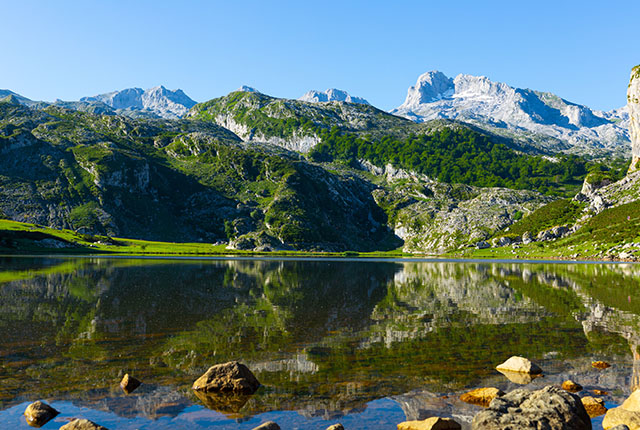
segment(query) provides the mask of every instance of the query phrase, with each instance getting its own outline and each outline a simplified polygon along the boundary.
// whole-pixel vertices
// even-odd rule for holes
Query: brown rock
[[[342,424],[338,423],[333,425],[332,425],[327,428],[326,430],[344,430],[344,428]]]
[[[252,429],[253,430],[281,430],[280,426],[276,423],[272,421],[268,421]]]
[[[608,363],[604,361],[596,361],[592,362],[592,364],[593,367],[599,369],[605,369],[610,367],[611,365]]]
[[[212,392],[231,392],[247,394],[252,394],[259,388],[260,383],[248,368],[244,365],[236,361],[215,365],[210,368],[199,378],[193,384],[192,389],[197,391]]]
[[[488,406],[494,398],[504,395],[505,393],[500,390],[496,388],[490,387],[492,388],[479,388],[463,394],[462,394],[459,399],[467,403],[488,407]]]
[[[127,374],[125,374],[121,382],[120,381],[120,386],[126,394],[130,394],[132,392],[141,385],[141,381],[140,381],[134,377],[130,376],[127,372]]]
[[[595,389],[593,391],[594,394],[599,395],[608,395],[608,392],[603,390]]]
[[[75,419],[67,424],[60,427],[60,430],[109,430],[104,427],[85,419]]]
[[[589,396],[581,398],[582,403],[590,418],[593,418],[604,414],[607,412],[607,408],[604,406],[604,402],[602,399],[596,398]]]
[[[461,430],[461,425],[452,419],[448,418],[432,417],[425,420],[419,421],[409,421],[403,422],[397,425],[397,430]]]
[[[581,391],[583,388],[582,386],[570,380],[567,380],[562,383],[562,389],[574,393]]]
[[[42,426],[59,414],[59,412],[47,404],[40,401],[36,401],[27,407],[24,413],[27,424],[33,427],[40,427]]]

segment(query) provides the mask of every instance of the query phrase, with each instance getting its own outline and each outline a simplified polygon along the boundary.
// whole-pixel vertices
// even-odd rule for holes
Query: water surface
[[[265,259],[214,259],[208,260],[7,257],[0,260],[0,428],[28,428],[21,415],[29,402],[43,399],[61,411],[60,416],[42,428],[57,429],[72,417],[85,417],[113,429],[250,429],[267,420],[276,420],[283,429],[321,429],[340,421],[347,429],[394,428],[399,421],[449,415],[466,425],[480,408],[460,402],[458,396],[469,389],[492,385],[507,391],[521,387],[493,369],[513,354],[529,357],[543,368],[545,376],[523,386],[530,389],[571,379],[585,386],[582,397],[597,387],[610,393],[603,398],[612,406],[621,402],[639,382],[637,346],[640,341],[640,265],[381,260]],[[194,380],[212,364],[238,359],[250,367],[264,386],[251,397],[198,397],[189,389]],[[129,372],[145,383],[128,397],[117,387],[122,374]],[[608,360],[614,366],[601,372],[591,367],[591,360]],[[594,419],[594,428],[601,428],[601,419]]]

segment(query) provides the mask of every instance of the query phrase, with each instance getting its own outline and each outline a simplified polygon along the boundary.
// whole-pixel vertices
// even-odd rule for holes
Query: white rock
[[[500,371],[508,371],[533,374],[538,374],[542,373],[542,369],[538,366],[527,359],[522,357],[517,356],[513,356],[503,363],[497,366],[496,369]]]
[[[630,171],[638,170],[640,167],[637,163],[640,161],[640,64],[632,69],[630,81],[627,93],[627,106],[630,118],[630,124],[629,124],[632,148],[632,162],[630,167]]]
[[[309,102],[321,102],[338,101],[352,103],[367,104],[371,104],[363,98],[352,96],[345,91],[337,89],[328,89],[323,92],[312,90],[308,92],[297,100]]]

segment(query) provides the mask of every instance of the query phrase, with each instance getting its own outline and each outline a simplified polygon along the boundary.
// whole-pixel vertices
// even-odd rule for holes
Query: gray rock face
[[[182,117],[196,102],[190,98],[181,90],[169,90],[162,86],[159,86],[146,90],[139,88],[130,88],[94,96],[81,98],[79,102],[99,102],[111,107],[119,113],[137,115],[135,113],[155,115],[164,118],[174,119]]]
[[[371,104],[363,98],[352,96],[345,91],[337,89],[328,89],[323,92],[312,90],[308,92],[298,99],[301,101],[312,102],[321,102],[338,101],[352,103],[367,104]]]
[[[475,416],[472,423],[472,429],[483,430],[533,429],[564,430],[587,430],[592,428],[590,419],[579,397],[569,393],[555,386],[548,386],[538,391],[530,391],[522,389],[513,391],[502,397],[497,398],[492,401],[488,409],[482,411]]]
[[[594,111],[587,107],[569,102],[551,93],[515,88],[503,83],[494,82],[485,77],[460,74],[453,80],[440,72],[432,71],[420,76],[415,86],[410,87],[405,102],[391,113],[406,117],[418,122],[441,118],[456,119],[473,123],[501,134],[520,134],[530,132],[537,136],[531,143],[537,145],[538,149],[582,153],[600,152],[603,144],[605,152],[622,154],[628,151],[629,134],[627,128],[628,115],[624,109],[607,112]]]
[[[638,162],[640,159],[640,64],[632,69],[630,81],[627,93],[627,103],[630,119],[630,123],[629,125],[632,149],[632,162],[630,167],[630,171],[634,171],[639,169]]]

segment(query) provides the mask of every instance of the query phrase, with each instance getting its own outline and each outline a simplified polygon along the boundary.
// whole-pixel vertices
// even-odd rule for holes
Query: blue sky
[[[310,89],[340,88],[365,98],[382,109],[392,109],[403,102],[408,88],[424,72],[437,69],[452,77],[460,73],[482,75],[515,86],[553,92],[568,100],[605,110],[623,106],[631,67],[640,63],[640,1],[630,1],[454,1],[230,1],[92,0],[72,1],[0,0],[2,56],[0,86],[37,100],[71,99],[134,86],[146,88],[162,84],[171,89],[181,88],[198,102],[221,96],[245,84],[277,97],[297,98]]]

